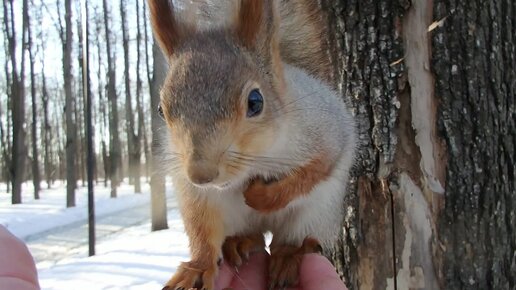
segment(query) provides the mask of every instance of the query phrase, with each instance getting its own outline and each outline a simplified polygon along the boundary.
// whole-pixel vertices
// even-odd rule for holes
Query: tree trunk
[[[446,188],[443,208],[434,214],[440,245],[437,249],[441,259],[440,278],[448,288],[516,289],[516,182],[515,175],[516,151],[516,2],[512,0],[474,1],[461,0],[449,1],[436,0],[434,4],[434,19],[446,19],[442,28],[435,30],[432,39],[432,65],[435,76],[435,94],[438,98],[437,127],[446,147]]]
[[[141,193],[141,177],[140,179],[141,171],[141,151],[142,137],[144,130],[144,118],[142,94],[142,80],[140,75],[141,71],[141,38],[140,15],[140,1],[136,1],[136,24],[137,28],[136,45],[137,60],[136,63],[136,75],[137,79],[136,84],[136,104],[138,119],[137,132],[134,145],[134,156],[133,161],[135,181],[135,193]],[[145,139],[142,141],[146,141]]]
[[[135,186],[135,192],[141,192],[139,181],[137,186],[136,184],[137,174],[139,164],[139,160],[136,160],[139,155],[139,151],[137,152],[138,147],[137,143],[139,142],[138,138],[135,134],[135,119],[132,106],[132,101],[130,79],[130,72],[129,37],[129,33],[127,28],[126,9],[127,4],[125,0],[120,0],[120,10],[122,29],[122,36],[124,56],[124,64],[125,98],[126,125],[128,152],[128,165],[129,179]]]
[[[352,107],[358,123],[361,141],[354,176],[346,202],[347,207],[341,242],[332,254],[336,264],[351,289],[515,289],[516,282],[516,203],[514,169],[516,128],[515,119],[516,67],[515,57],[516,45],[516,3],[511,0],[484,0],[386,1],[322,0],[323,8],[329,19],[329,41],[336,87]]]
[[[152,98],[152,78],[149,58],[149,54],[148,45],[150,41],[149,39],[148,32],[147,20],[143,20],[144,38],[144,47],[145,61],[146,69],[147,81],[149,88],[149,93]],[[146,163],[145,165],[146,169],[147,182],[151,174],[152,153],[149,144],[148,132],[145,122],[143,124],[143,133],[144,151]],[[143,15],[147,16],[146,7],[146,1],[143,1],[142,10]],[[151,115],[153,109],[151,107]]]
[[[33,42],[32,31],[29,17],[27,17],[28,41],[28,46],[30,66],[31,88],[32,116],[31,132],[32,162],[32,174],[34,193],[34,197],[37,201],[39,199],[40,183],[39,156],[38,150],[37,125],[37,106],[36,89],[35,62],[35,54],[34,52],[35,46]]]
[[[167,207],[165,189],[165,176],[158,168],[157,163],[159,162],[158,157],[157,150],[159,146],[160,130],[163,126],[163,121],[158,115],[156,110],[157,110],[160,98],[159,95],[159,88],[164,80],[166,72],[166,61],[155,40],[152,48],[153,62],[153,73],[152,80],[150,83],[151,96],[152,148],[152,159],[151,190],[151,230],[154,231],[160,230],[168,228],[167,215]]]
[[[86,135],[85,116],[86,100],[83,93],[84,88],[82,81],[76,83],[76,88],[77,100],[75,103],[75,118],[77,121],[77,152],[76,156],[77,172],[77,176],[80,181],[82,186],[86,186],[87,179],[86,174],[87,153],[86,144]],[[78,17],[76,24],[78,39],[79,52],[77,55],[77,60],[79,72],[83,72],[83,39],[81,23],[81,19]]]
[[[44,125],[42,131],[44,146],[45,153],[44,154],[44,164],[45,178],[47,182],[47,188],[51,189],[50,188],[53,181],[53,168],[51,160],[51,150],[52,142],[51,131],[52,129],[50,124],[49,115],[49,97],[46,82],[46,77],[44,71],[44,61],[45,57],[43,55],[42,60],[41,76],[42,78],[42,99],[43,109]],[[44,50],[42,47],[42,54]]]
[[[5,30],[7,33],[8,58],[11,66],[10,89],[12,133],[12,148],[9,168],[12,186],[12,204],[18,204],[22,202],[22,198],[21,191],[24,178],[27,150],[25,142],[26,134],[24,129],[25,117],[25,63],[26,33],[28,15],[27,8],[28,10],[27,0],[24,0],[22,5],[22,36],[21,55],[20,72],[18,73],[18,66],[16,55],[16,38],[13,5],[13,0],[8,1],[3,1]]]
[[[99,113],[99,127],[101,142],[100,150],[103,164],[104,178],[104,184],[106,188],[108,185],[107,183],[110,176],[110,172],[109,157],[107,153],[106,142],[104,138],[106,134],[105,131],[108,126],[107,123],[107,116],[104,96],[105,89],[103,81],[102,70],[103,63],[101,43],[102,41],[100,35],[101,35],[102,27],[101,21],[96,21],[96,43],[98,62],[98,69],[97,73],[98,85],[97,89],[98,93]]]
[[[106,41],[106,51],[108,67],[108,86],[107,93],[109,104],[109,130],[110,128],[109,163],[110,167],[109,172],[111,183],[111,197],[114,198],[117,196],[117,186],[119,185],[121,164],[121,145],[118,128],[118,110],[116,86],[115,60],[113,59],[110,41],[111,37],[109,19],[109,13],[106,0],[103,0],[104,16],[104,22]]]
[[[76,156],[77,152],[76,148],[77,136],[74,114],[74,98],[75,100],[72,89],[72,80],[73,82],[71,55],[72,51],[73,31],[71,19],[72,17],[71,0],[65,0],[65,31],[63,36],[62,34],[63,60],[63,76],[65,96],[65,107],[66,129],[66,169],[67,191],[67,207],[74,207],[75,205],[76,175]]]

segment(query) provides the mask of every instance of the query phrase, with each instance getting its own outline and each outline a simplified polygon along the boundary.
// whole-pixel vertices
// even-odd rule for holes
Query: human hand
[[[25,244],[13,235],[4,227],[0,224],[0,289],[34,290],[39,289],[37,274],[33,258],[32,257]]]
[[[240,267],[237,272],[235,269],[224,263],[221,268],[215,284],[215,290],[229,289],[238,290],[261,290],[268,289],[267,284],[267,268],[269,255],[265,252],[252,255],[248,263]],[[348,290],[340,279],[333,266],[325,257],[318,254],[306,254],[303,258],[300,268],[299,279],[299,285],[295,288],[289,288],[289,290],[317,290],[321,289],[342,290]]]

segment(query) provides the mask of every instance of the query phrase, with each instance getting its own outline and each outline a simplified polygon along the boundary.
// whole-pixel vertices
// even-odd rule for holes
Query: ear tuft
[[[154,33],[159,44],[164,53],[169,57],[172,55],[180,40],[180,30],[175,17],[173,8],[173,4],[168,1],[170,0],[148,0],[151,21]]]
[[[241,41],[244,46],[248,48],[253,48],[257,40],[258,36],[263,24],[264,17],[263,0],[241,0],[240,7],[237,17],[236,28],[236,32],[238,37]]]

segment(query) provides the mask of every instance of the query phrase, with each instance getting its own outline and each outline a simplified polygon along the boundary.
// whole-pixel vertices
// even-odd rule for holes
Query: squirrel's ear
[[[166,55],[168,57],[172,56],[181,38],[180,28],[176,20],[173,5],[169,0],[148,0],[151,22],[155,36],[161,48]]]
[[[270,53],[271,46],[273,46],[277,40],[276,37],[278,27],[278,12],[276,11],[275,0],[240,0],[240,7],[236,16],[236,33],[243,46],[251,50],[256,51],[266,50],[265,52]]]

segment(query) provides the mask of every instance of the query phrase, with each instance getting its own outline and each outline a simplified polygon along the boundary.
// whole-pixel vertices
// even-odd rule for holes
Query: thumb
[[[300,284],[302,289],[307,290],[325,289],[340,290],[347,290],[346,286],[337,273],[334,267],[324,256],[317,254],[308,254],[304,256],[300,269]]]

